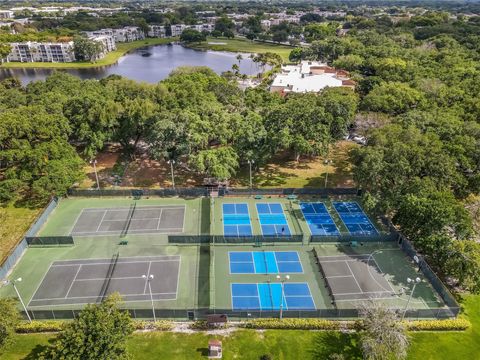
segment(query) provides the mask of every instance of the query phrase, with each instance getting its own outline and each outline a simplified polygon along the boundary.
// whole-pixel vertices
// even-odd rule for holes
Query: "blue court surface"
[[[231,283],[232,305],[232,310],[279,310],[281,303],[284,310],[315,310],[315,305],[307,283],[284,283],[282,292],[282,283]]]
[[[289,227],[282,208],[281,204],[277,203],[257,203],[256,206],[259,217],[259,221],[261,226],[263,235],[268,236],[287,236],[291,234]]]
[[[252,236],[252,230],[248,208],[248,204],[242,203],[224,203],[223,206],[223,218],[224,236],[233,236],[237,237],[242,236]]]
[[[238,251],[229,252],[230,272],[232,274],[266,274],[289,273],[303,273],[303,269],[299,257],[298,252],[294,251],[248,251],[244,252]]]
[[[327,209],[323,203],[311,202],[301,202],[300,207],[307,223],[310,229],[312,235],[339,235],[340,233],[334,222]]]
[[[358,204],[354,202],[333,202],[333,206],[334,206],[341,219],[351,234],[356,235],[378,235],[378,232],[374,226]]]

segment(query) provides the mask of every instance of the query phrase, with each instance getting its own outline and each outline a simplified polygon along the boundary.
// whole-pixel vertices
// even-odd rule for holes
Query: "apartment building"
[[[105,36],[112,36],[115,42],[129,42],[137,40],[142,40],[145,36],[143,32],[137,27],[129,26],[131,27],[126,27],[119,29],[102,29],[94,31],[89,31],[84,33],[88,36],[86,37]]]
[[[167,37],[167,30],[166,26],[160,25],[150,25],[150,29],[147,34],[148,37],[160,38],[164,38]]]
[[[103,47],[103,52],[99,58],[103,58],[106,54],[107,53],[116,49],[116,45],[114,37],[110,35],[98,35],[100,36],[95,36],[89,37],[89,39],[102,43]]]
[[[9,10],[0,10],[0,19],[12,19],[14,16],[14,12]]]
[[[10,44],[12,48],[11,52],[7,57],[7,61],[24,62],[70,62],[75,61],[75,57],[73,49],[73,41],[62,43],[42,43],[34,42],[12,43]]]

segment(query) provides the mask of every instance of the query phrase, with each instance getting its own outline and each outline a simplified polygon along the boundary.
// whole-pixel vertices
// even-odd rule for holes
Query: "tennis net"
[[[332,301],[332,303],[334,303],[334,299],[333,292],[331,288],[324,270],[322,265],[318,256],[318,254],[315,248],[313,248],[313,254],[316,262],[318,266],[320,272],[324,281],[326,287],[328,291],[328,295],[331,297]]]
[[[129,212],[127,217],[126,222],[121,234],[121,237],[125,237],[127,234],[133,217],[136,207],[136,202],[130,206]]]
[[[104,300],[108,290],[114,271],[119,258],[119,253],[117,252],[118,253],[114,254],[110,262],[110,264],[106,274],[105,280],[100,291],[99,297],[99,301],[103,301]]]

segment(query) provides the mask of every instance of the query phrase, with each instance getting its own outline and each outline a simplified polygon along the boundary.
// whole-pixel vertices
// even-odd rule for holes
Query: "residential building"
[[[181,24],[174,24],[176,25],[171,25],[171,33],[172,37],[175,37],[180,36],[183,31],[183,30],[187,28],[187,25]]]
[[[86,37],[103,36],[112,36],[116,42],[129,42],[144,39],[145,35],[138,27],[128,26],[130,27],[126,27],[119,29],[102,29],[94,31],[89,31],[84,33],[88,36]]]
[[[73,41],[69,41],[71,42],[45,43],[32,42],[14,43],[10,44],[12,48],[10,55],[9,54],[6,61],[31,62],[70,62],[75,61],[75,58],[73,48]]]
[[[14,12],[9,10],[0,10],[0,19],[12,19],[14,16]]]
[[[102,43],[103,47],[103,53],[97,58],[103,58],[106,54],[107,53],[112,51],[116,49],[116,46],[114,37],[110,35],[98,35],[100,36],[95,36],[89,37],[89,39]]]
[[[166,27],[162,25],[150,25],[150,29],[147,34],[148,37],[163,38],[167,37]]]
[[[278,92],[285,95],[291,92],[297,93],[318,92],[327,87],[344,87],[355,88],[355,82],[350,79],[348,72],[331,67],[323,63],[312,61],[303,61],[297,65],[290,65],[282,66],[281,72],[275,78],[270,87],[270,92]]]

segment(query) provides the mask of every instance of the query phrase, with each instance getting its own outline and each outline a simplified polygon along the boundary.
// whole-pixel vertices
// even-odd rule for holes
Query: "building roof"
[[[345,80],[346,71],[338,71],[327,65],[319,62],[307,61],[303,61],[298,65],[288,65],[282,67],[282,72],[276,76],[271,86],[274,87],[284,87],[286,92],[317,92],[326,87],[336,87],[346,85]],[[324,70],[324,73],[312,73],[313,70]],[[337,75],[342,75],[342,78],[341,78]]]

